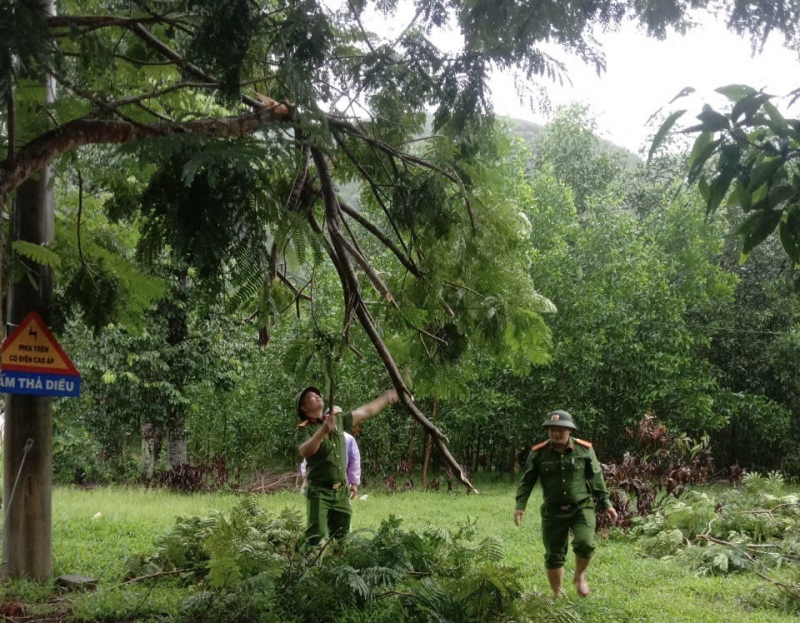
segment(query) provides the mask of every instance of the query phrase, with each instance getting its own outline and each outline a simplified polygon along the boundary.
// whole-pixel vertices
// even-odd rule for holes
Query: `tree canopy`
[[[746,218],[740,223],[739,232],[742,236],[741,260],[745,261],[752,250],[777,230],[783,249],[795,266],[800,264],[800,173],[796,164],[800,153],[800,119],[786,118],[774,103],[774,96],[745,85],[733,84],[716,89],[730,101],[730,110],[719,112],[706,103],[697,117],[700,123],[683,128],[682,133],[696,135],[689,159],[688,183],[697,186],[705,201],[708,214],[717,211],[723,203],[741,206]],[[658,132],[651,151],[657,148],[687,110],[678,110],[669,115]],[[795,103],[800,93],[800,88],[789,95],[788,107]]]

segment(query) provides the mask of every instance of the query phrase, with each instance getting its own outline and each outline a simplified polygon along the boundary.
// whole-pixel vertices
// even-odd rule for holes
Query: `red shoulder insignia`
[[[532,447],[532,451],[538,451],[542,449],[548,445],[549,441],[545,441],[535,445]]]
[[[575,442],[584,447],[588,448],[592,448],[593,444],[591,442],[577,438],[573,438]]]

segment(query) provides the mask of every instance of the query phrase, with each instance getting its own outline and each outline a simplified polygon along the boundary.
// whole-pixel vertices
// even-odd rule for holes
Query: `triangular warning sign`
[[[78,371],[37,312],[30,312],[20,324],[8,337],[2,345],[2,356],[1,367],[3,371],[35,372],[49,374],[72,375],[79,375]]]

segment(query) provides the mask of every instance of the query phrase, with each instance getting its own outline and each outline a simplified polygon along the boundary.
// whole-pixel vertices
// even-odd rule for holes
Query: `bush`
[[[176,492],[187,493],[217,491],[228,487],[230,479],[226,459],[218,455],[208,462],[201,462],[185,463],[174,466],[169,470],[160,474],[157,479],[158,483]]]
[[[61,418],[56,418],[53,445],[53,481],[57,484],[92,484],[114,482],[131,482],[137,479],[139,471],[136,458],[124,452],[111,456],[106,454],[102,446],[87,429],[75,424],[66,425]]]
[[[629,431],[629,435],[636,438],[638,447],[634,453],[626,453],[622,463],[602,464],[603,474],[610,491],[610,498],[619,516],[617,525],[623,529],[630,528],[634,517],[646,517],[669,497],[678,498],[692,485],[705,483],[712,472],[713,465],[706,436],[697,443],[688,437],[672,434],[650,414],[645,414],[635,431]],[[597,528],[604,528],[611,524],[606,517],[600,515]],[[631,506],[635,500],[635,509]]]

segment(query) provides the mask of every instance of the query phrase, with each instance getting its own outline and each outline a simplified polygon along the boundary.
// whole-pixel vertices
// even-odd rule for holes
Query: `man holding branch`
[[[347,453],[344,432],[381,412],[385,407],[398,401],[397,392],[393,389],[383,393],[376,399],[347,414],[324,413],[324,402],[319,389],[310,385],[297,394],[295,401],[296,412],[300,420],[295,433],[295,442],[301,457],[307,461],[307,474],[308,484],[306,489],[308,526],[305,534],[312,545],[329,536],[340,537],[349,532],[352,512],[349,500],[350,491],[347,481]]]

